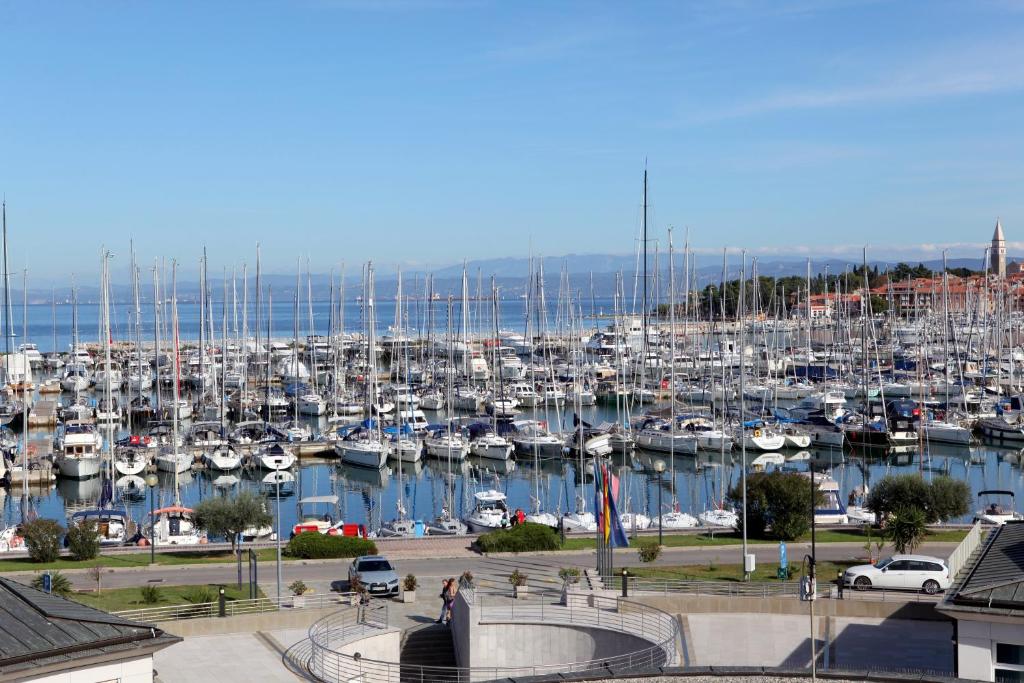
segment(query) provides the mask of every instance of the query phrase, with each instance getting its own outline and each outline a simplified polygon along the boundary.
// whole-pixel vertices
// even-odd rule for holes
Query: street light
[[[155,492],[159,481],[156,474],[150,473],[145,479],[146,484],[150,490],[150,504],[151,512],[150,516],[151,534],[150,542],[151,554],[151,559],[150,564],[155,564],[155,551],[157,536],[155,514]]]
[[[659,545],[663,545],[663,518],[662,495],[662,476],[666,466],[662,460],[658,460],[655,464],[655,470],[658,474],[658,484],[657,488],[658,494],[658,539]]]
[[[280,605],[281,599],[282,577],[281,523],[280,492],[281,469],[284,459],[276,456],[273,460],[275,467],[274,475],[276,490],[276,588],[278,605]]]

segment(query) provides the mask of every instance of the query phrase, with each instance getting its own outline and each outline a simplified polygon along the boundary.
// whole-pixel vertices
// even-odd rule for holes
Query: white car
[[[914,590],[921,590],[930,595],[948,589],[952,583],[948,568],[944,560],[930,556],[918,555],[894,555],[883,559],[874,565],[861,565],[848,568],[843,577],[844,585],[860,590],[875,588]]]

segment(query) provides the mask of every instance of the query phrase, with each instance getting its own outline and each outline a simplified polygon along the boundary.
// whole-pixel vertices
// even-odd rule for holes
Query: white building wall
[[[114,663],[110,663],[27,679],[33,683],[106,683],[110,682],[123,683],[153,683],[153,659],[150,655]]]
[[[957,633],[958,677],[993,682],[995,669],[995,643],[1013,644],[1024,646],[1024,625],[979,621],[959,620]]]

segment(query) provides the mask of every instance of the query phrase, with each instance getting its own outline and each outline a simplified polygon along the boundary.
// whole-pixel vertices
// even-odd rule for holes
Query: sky
[[[12,268],[28,268],[33,280],[99,272],[101,247],[112,249],[118,268],[126,267],[130,239],[142,260],[166,256],[193,268],[206,245],[213,269],[254,263],[257,242],[267,271],[289,272],[299,259],[317,272],[365,261],[427,269],[480,257],[630,252],[635,249],[641,219],[643,171],[649,171],[649,228],[663,249],[668,226],[699,250],[744,249],[762,255],[846,256],[868,244],[870,256],[978,255],[1000,216],[1012,251],[1024,251],[1024,1],[733,0],[648,2],[448,0],[316,0],[220,2],[0,2],[0,191],[6,196]]]

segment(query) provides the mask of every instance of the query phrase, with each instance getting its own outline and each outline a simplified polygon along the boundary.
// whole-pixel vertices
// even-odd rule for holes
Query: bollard
[[[622,597],[628,597],[628,573],[626,568],[623,567],[621,577]]]
[[[226,617],[226,601],[225,590],[222,585],[219,589],[218,604],[218,617]]]
[[[844,575],[843,570],[837,570],[838,599],[843,599],[844,583],[843,579]]]

